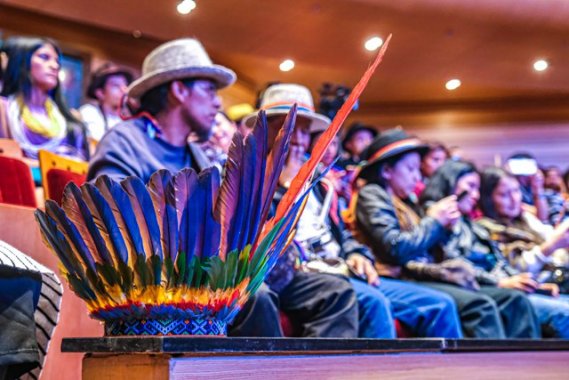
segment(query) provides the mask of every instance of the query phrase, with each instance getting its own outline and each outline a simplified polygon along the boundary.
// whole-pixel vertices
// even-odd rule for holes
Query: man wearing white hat
[[[144,61],[141,78],[132,83],[127,90],[127,96],[140,101],[139,116],[115,126],[103,137],[89,166],[88,180],[92,180],[98,176],[105,174],[116,180],[121,180],[130,175],[137,176],[146,182],[155,171],[165,168],[173,172],[192,166],[198,172],[212,165],[197,144],[187,142],[191,134],[200,142],[208,140],[221,104],[216,91],[233,83],[236,77],[232,70],[212,64],[203,47],[198,41],[191,39],[180,39],[163,44],[150,53]],[[306,307],[294,311],[302,314],[303,336],[356,337],[357,313],[354,293],[345,281],[325,279],[318,284],[317,292],[288,292],[298,297]],[[282,336],[277,305],[276,295],[263,285],[244,307],[237,317],[230,335],[261,336]],[[331,296],[319,303],[318,293],[328,288],[336,289],[327,293]]]
[[[299,327],[297,333],[302,336],[313,337],[336,337],[353,338],[358,336],[357,304],[354,290],[346,278],[320,273],[307,273],[295,270],[296,251],[293,244],[281,257],[267,280],[271,289],[263,288],[264,297],[257,299],[254,309],[263,310],[263,313],[243,313],[237,317],[230,335],[256,335],[259,330],[255,315],[278,315],[279,308],[289,316],[293,326]],[[295,127],[290,142],[288,160],[292,157],[301,158],[305,152],[305,147],[310,140],[310,132],[325,130],[330,122],[328,118],[315,112],[310,91],[305,87],[294,84],[277,84],[268,88],[262,96],[260,107],[266,112],[268,125],[268,141],[270,149],[292,105],[297,104],[297,117]],[[243,119],[243,123],[250,127],[255,125],[257,114],[252,113]],[[282,172],[281,179],[295,173]],[[285,170],[292,171],[299,169],[287,165]]]
[[[136,117],[118,125],[103,137],[90,163],[88,174],[89,181],[104,173],[117,181],[129,176],[139,176],[145,183],[156,170],[165,169],[175,172],[187,167],[192,167],[199,171],[211,165],[197,144],[187,143],[190,136],[201,142],[208,139],[215,121],[215,117],[221,106],[221,101],[217,94],[217,90],[231,85],[236,79],[235,73],[229,69],[212,63],[201,43],[194,39],[185,38],[168,42],[155,49],[145,58],[142,69],[142,76],[128,87],[127,96],[139,102],[140,106]]]

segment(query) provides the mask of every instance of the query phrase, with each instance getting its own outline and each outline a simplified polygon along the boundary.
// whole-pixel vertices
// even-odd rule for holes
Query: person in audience
[[[511,267],[503,265],[502,255],[491,241],[487,232],[477,224],[470,217],[480,198],[480,177],[474,165],[467,162],[449,160],[440,167],[430,180],[421,196],[421,203],[426,206],[453,195],[457,197],[457,206],[461,215],[447,240],[438,244],[429,251],[436,262],[443,262],[443,271],[441,280],[450,284],[438,284],[436,288],[444,287],[450,294],[454,294],[458,304],[472,302],[471,297],[483,295],[494,301],[501,317],[506,337],[517,338],[540,338],[539,324],[531,305],[537,308],[540,299],[528,299],[524,294],[524,286],[515,286],[525,283],[528,274],[520,274]],[[445,263],[459,261],[462,272],[446,273]],[[562,312],[552,318],[556,320],[565,319]],[[483,260],[494,265],[480,265]],[[562,322],[557,325],[561,327],[568,322]],[[535,286],[530,278],[527,283]]]
[[[224,112],[220,111],[216,116],[214,125],[210,139],[201,145],[201,146],[209,160],[220,167],[222,167],[227,159],[227,154],[231,145],[232,139],[234,134],[237,130],[237,126],[228,117]]]
[[[202,45],[197,40],[185,38],[168,42],[155,49],[145,59],[141,77],[129,86],[127,95],[140,100],[141,107],[139,116],[115,126],[104,136],[89,167],[88,179],[92,180],[104,174],[117,181],[130,175],[137,176],[146,182],[155,171],[166,168],[173,173],[190,166],[198,172],[212,165],[198,145],[188,140],[204,141],[208,139],[221,103],[217,90],[233,83],[236,78],[232,70],[212,63]],[[229,335],[279,337],[283,335],[279,317],[279,307],[291,313],[291,318],[302,327],[302,336],[337,337],[355,337],[357,333],[357,314],[355,294],[346,281],[320,276],[296,276],[283,295],[278,295],[263,284],[257,292],[244,306],[229,331]]]
[[[567,253],[566,249],[569,245],[569,222],[564,222],[554,229],[539,222],[535,216],[522,209],[522,196],[519,184],[513,176],[500,168],[488,168],[482,173],[481,196],[480,204],[485,216],[477,224],[485,229],[487,238],[492,241],[490,256],[476,255],[478,266],[490,272],[500,286],[518,289],[528,293],[545,333],[556,337],[569,338],[569,296],[559,294],[559,286],[549,281],[554,279],[550,270],[554,268],[556,262],[567,266]]]
[[[544,169],[543,168],[544,180],[544,195],[547,200],[549,214],[548,219],[550,224],[554,226],[558,224],[569,216],[567,212],[569,196],[563,180],[561,170],[556,166],[550,166]]]
[[[79,112],[83,121],[86,125],[89,138],[96,144],[102,138],[103,134],[116,125],[121,122],[120,114],[121,100],[133,78],[132,74],[127,70],[120,67],[110,62],[108,62],[97,69],[93,74],[87,89],[87,96],[95,102],[85,104],[79,108]]]
[[[488,168],[482,173],[480,206],[485,217],[478,222],[489,230],[492,240],[497,242],[501,251],[512,266],[519,271],[531,273],[534,279],[544,282],[550,273],[549,268],[560,266],[566,266],[568,261],[567,248],[569,248],[569,221],[565,221],[555,227],[544,224],[531,213],[523,209],[521,187],[514,176],[500,168]]]
[[[324,154],[321,161],[321,167],[324,168],[331,167],[326,175],[326,178],[335,190],[337,204],[336,207],[340,212],[346,209],[351,195],[351,188],[350,177],[345,169],[341,167],[338,161],[336,161],[340,155],[340,140],[339,136],[336,136]],[[312,152],[314,146],[323,132],[323,131],[311,132],[310,145],[309,151]]]
[[[221,101],[217,93],[218,89],[228,86],[236,80],[234,72],[226,68],[212,63],[202,45],[195,39],[179,39],[165,43],[154,50],[145,58],[142,69],[142,76],[131,84],[127,90],[127,96],[140,101],[140,108],[136,116],[115,126],[104,135],[90,163],[87,178],[92,180],[103,174],[118,181],[130,176],[136,176],[146,182],[156,170],[165,169],[175,172],[187,167],[200,171],[212,165],[197,143],[188,141],[191,134],[197,140],[205,141],[209,139],[216,116],[221,106]]]
[[[300,336],[311,337],[349,337],[354,338],[358,336],[358,306],[354,291],[347,279],[330,274],[299,271],[296,267],[299,245],[293,244],[281,257],[265,281],[270,289],[262,288],[275,302],[269,306],[265,303],[264,315],[260,312],[250,312],[252,317],[247,320],[244,313],[238,315],[230,332],[230,336],[244,336],[259,335],[255,325],[255,319],[268,319],[275,320],[274,315],[278,315],[279,309],[286,313]],[[268,143],[271,148],[285,120],[287,114],[295,101],[302,105],[298,110],[296,121],[289,148],[289,158],[303,156],[306,150],[306,142],[309,130],[320,130],[328,125],[329,119],[314,112],[312,98],[307,88],[291,84],[279,84],[267,88],[259,100],[260,108],[266,112],[268,127]],[[251,113],[242,120],[250,129],[257,122],[257,113]],[[292,168],[290,165],[282,171],[281,179],[290,178]],[[275,209],[281,197],[277,193],[272,203]],[[279,334],[270,336],[283,336],[280,329]],[[379,328],[371,325],[369,330]],[[370,307],[369,312],[376,311]]]
[[[535,157],[528,153],[516,153],[509,157],[505,166],[506,170],[515,176],[520,184],[520,188],[522,192],[522,199],[526,208],[532,212],[543,222],[548,223],[549,215],[548,203],[544,191],[544,179],[543,174],[539,169]]]
[[[361,156],[364,151],[378,134],[377,130],[372,126],[357,122],[350,126],[342,141],[342,147],[347,156],[341,163],[341,165],[349,170],[352,167],[356,166],[361,162],[362,158]]]
[[[417,184],[415,189],[415,193],[418,197],[421,194],[429,180],[437,170],[439,168],[450,158],[450,154],[446,147],[442,144],[433,142],[433,143],[428,144],[428,150],[422,154],[421,159],[421,166],[420,166],[422,178]]]
[[[62,155],[82,160],[88,160],[88,153],[85,128],[65,104],[58,76],[61,68],[61,51],[55,42],[47,39],[19,37],[11,40],[6,70],[3,78],[4,82],[0,98],[7,117],[0,119],[0,138],[9,138],[18,142],[25,156],[37,160],[39,150],[43,149]]]
[[[420,153],[427,150],[427,146],[401,129],[394,129],[382,133],[374,140],[363,156],[367,163],[361,170],[358,176],[367,182],[358,192],[355,204],[356,227],[359,235],[373,251],[376,261],[376,268],[379,274],[393,278],[416,279],[434,278],[449,279],[441,276],[451,277],[458,272],[463,271],[458,263],[453,263],[441,272],[439,264],[434,265],[430,250],[449,239],[452,233],[452,229],[461,216],[456,195],[451,195],[433,203],[422,218],[413,193],[416,183],[420,178]],[[505,338],[506,334],[496,302],[487,295],[476,292],[468,293],[457,287],[450,289],[439,283],[426,282],[422,285],[447,293],[456,301],[461,318],[463,331],[466,337],[488,338]],[[461,295],[468,297],[462,300]]]

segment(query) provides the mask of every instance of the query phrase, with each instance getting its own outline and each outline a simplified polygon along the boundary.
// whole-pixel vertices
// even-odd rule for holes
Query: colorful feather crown
[[[229,323],[252,293],[256,291],[292,238],[296,222],[307,194],[306,186],[310,181],[317,165],[380,61],[388,44],[389,38],[372,65],[366,72],[315,147],[309,161],[303,166],[280,203],[273,218],[266,223],[280,175],[284,165],[296,116],[296,106],[291,109],[269,153],[267,138],[268,128],[264,112],[260,112],[255,129],[246,139],[239,132],[234,136],[222,182],[217,168],[208,169],[199,174],[189,168],[173,175],[165,170],[155,172],[146,186],[139,178],[129,177],[119,184],[104,176],[99,177],[94,184],[87,183],[80,188],[71,183],[66,187],[61,208],[53,201],[47,200],[45,211],[37,210],[36,217],[46,244],[58,255],[63,273],[75,293],[87,303],[91,316],[104,321],[161,319],[214,319]]]

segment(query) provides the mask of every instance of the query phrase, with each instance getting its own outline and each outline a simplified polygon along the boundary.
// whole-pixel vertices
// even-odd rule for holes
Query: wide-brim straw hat
[[[380,165],[390,158],[412,152],[417,152],[421,154],[428,149],[429,146],[416,137],[408,134],[401,128],[397,128],[382,132],[375,138],[362,154],[362,165],[356,177],[367,179],[376,175]]]
[[[316,113],[312,96],[308,88],[295,84],[276,84],[266,89],[261,99],[260,110],[264,110],[267,117],[275,115],[287,115],[294,104],[297,104],[297,117],[304,117],[311,120],[310,129],[310,133],[325,131],[331,122],[329,118],[321,114]],[[243,118],[243,123],[249,127],[253,127],[257,118],[257,111],[248,115]]]
[[[142,76],[136,80],[128,87],[127,94],[129,97],[137,99],[143,96],[147,91],[160,85],[175,80],[179,80],[195,78],[200,78],[209,79],[215,82],[218,88],[224,88],[234,83],[236,79],[236,74],[231,70],[225,67],[219,65],[213,64],[207,53],[201,43],[195,39],[187,38],[170,41],[161,45],[152,51],[145,59],[142,68]]]

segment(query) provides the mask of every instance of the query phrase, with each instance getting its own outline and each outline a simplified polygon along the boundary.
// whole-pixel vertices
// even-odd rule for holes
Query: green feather
[[[185,279],[187,265],[186,263],[186,259],[187,257],[185,252],[180,252],[177,257],[176,260],[176,265],[177,277],[176,286],[181,286],[182,283],[184,283]]]
[[[164,264],[166,271],[165,276],[166,274],[166,279],[167,288],[169,288],[173,286],[177,281],[176,276],[176,274],[174,270],[174,265],[172,260],[170,256],[169,256],[164,259]]]
[[[152,272],[154,285],[160,285],[161,283],[162,267],[162,259],[157,255],[153,255],[149,258],[148,263]]]

